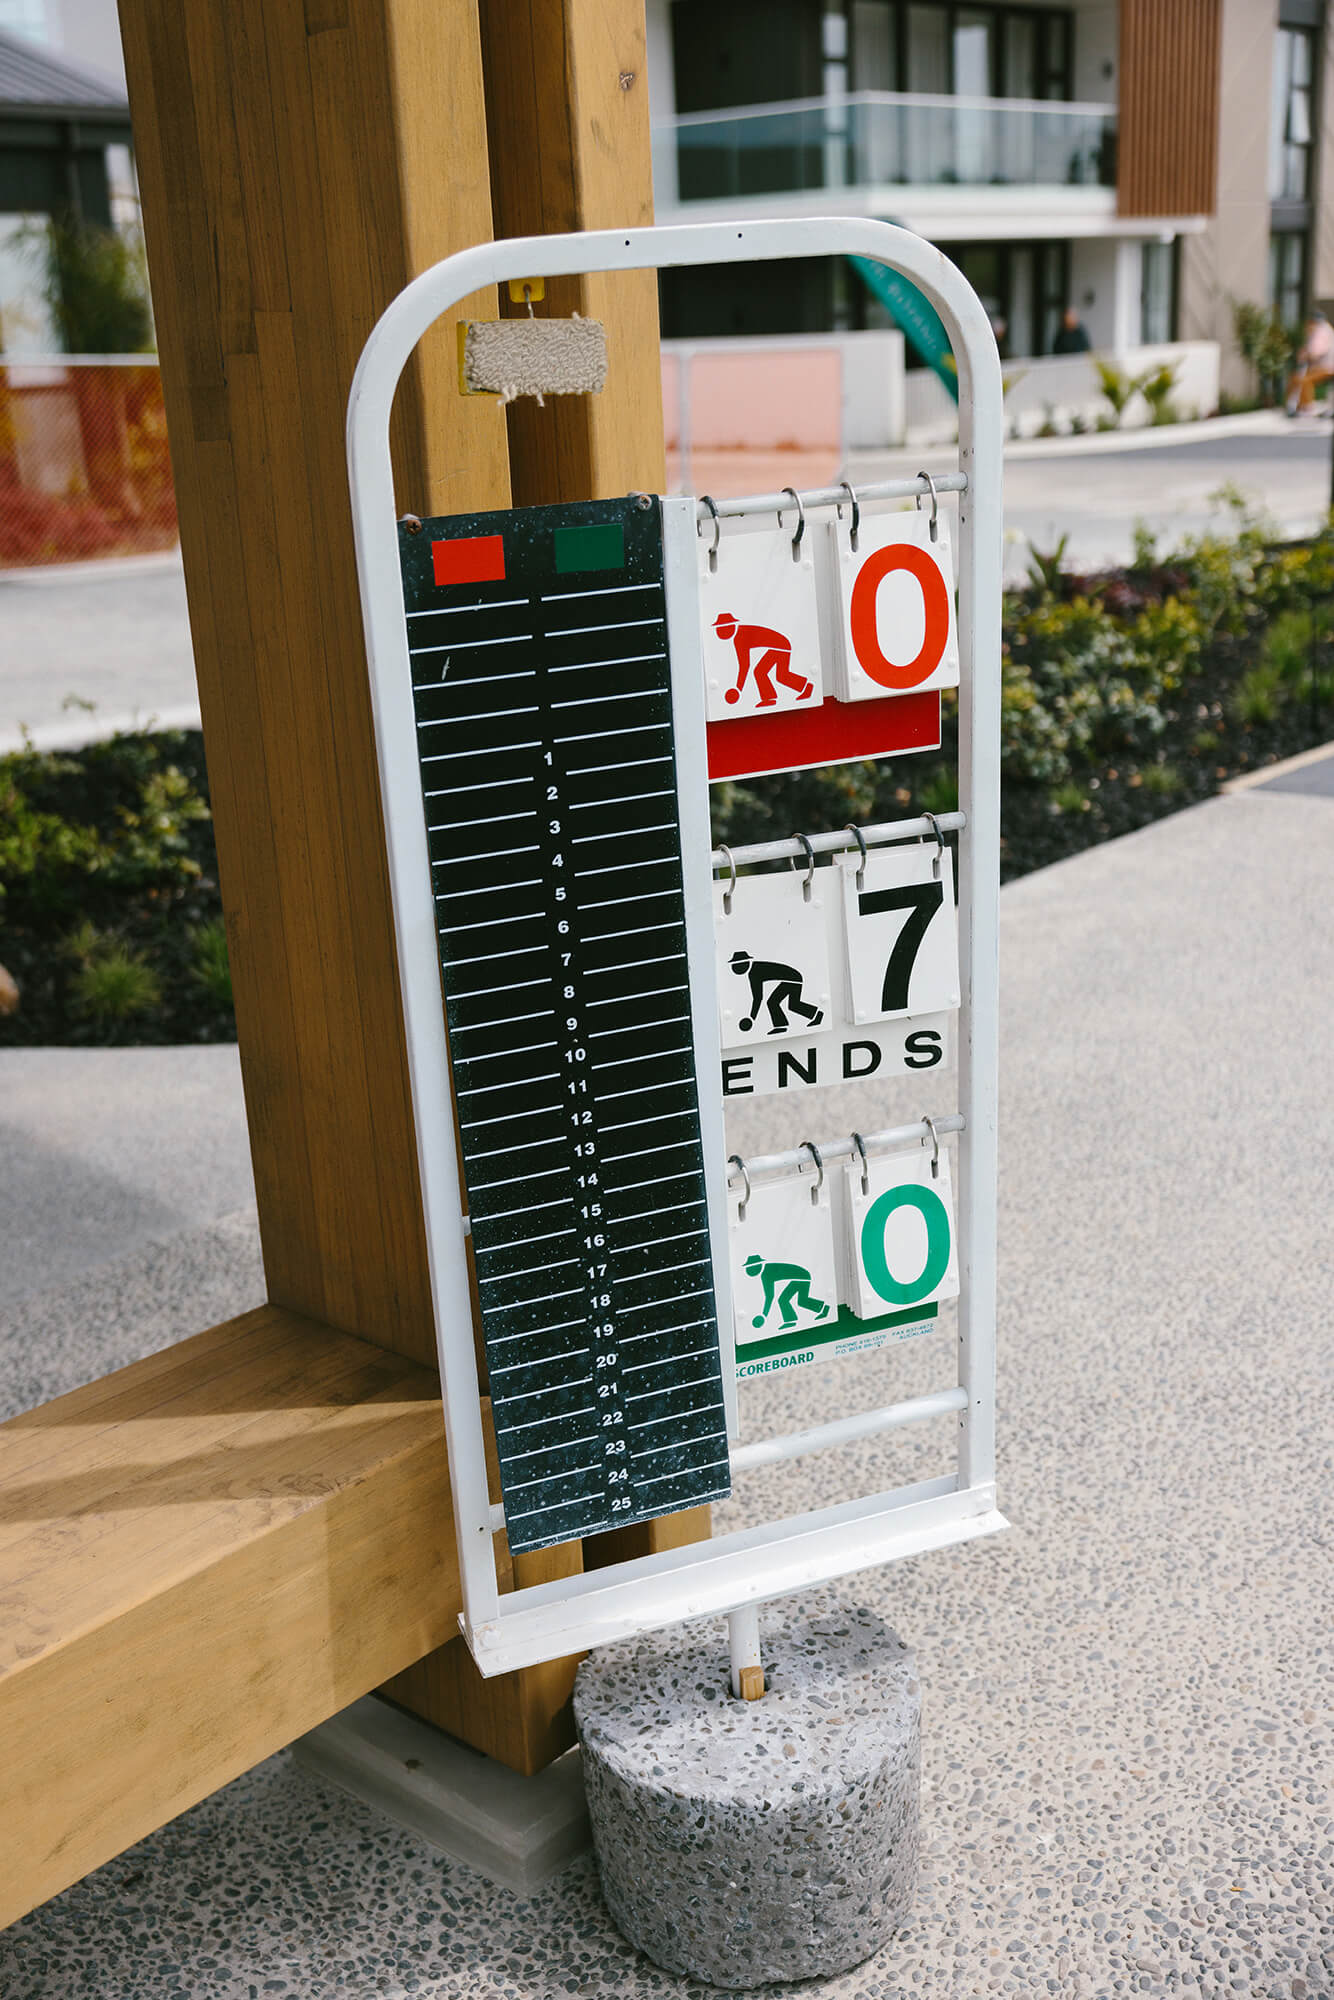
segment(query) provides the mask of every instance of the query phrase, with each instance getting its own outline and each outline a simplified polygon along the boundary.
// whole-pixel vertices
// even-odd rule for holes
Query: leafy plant
[[[213,918],[202,926],[194,939],[193,976],[212,1004],[219,1009],[230,1010],[233,1004],[233,993],[224,922]]]
[[[1108,428],[1118,428],[1122,423],[1128,405],[1141,390],[1147,377],[1131,375],[1103,357],[1094,356],[1093,364],[1101,395],[1110,406],[1111,418]]]
[[[86,923],[69,942],[70,952],[78,961],[73,981],[74,1004],[100,1026],[115,1026],[156,1009],[162,1000],[160,981],[142,952],[133,949],[118,938],[102,935]]]
[[[1030,544],[1029,559],[1029,575],[1035,589],[1048,595],[1054,594],[1058,588],[1069,539],[1068,533],[1061,536],[1052,550],[1044,554],[1034,545]]]
[[[1168,363],[1155,370],[1150,370],[1138,379],[1138,387],[1150,410],[1150,423],[1155,426],[1177,422],[1181,417],[1174,400],[1174,393],[1179,381],[1180,363]]]
[[[1267,408],[1280,401],[1301,340],[1301,331],[1285,325],[1276,306],[1262,307],[1249,301],[1232,301],[1234,333],[1241,355],[1255,370],[1260,398]]]
[[[141,353],[149,350],[153,341],[145,259],[141,241],[113,229],[87,223],[68,215],[52,217],[42,231],[47,301],[67,353],[84,355]]]

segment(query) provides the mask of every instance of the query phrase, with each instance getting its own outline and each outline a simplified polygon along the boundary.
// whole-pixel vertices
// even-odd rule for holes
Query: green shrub
[[[160,980],[143,955],[115,938],[99,936],[86,926],[80,933],[81,959],[73,979],[74,1003],[99,1026],[115,1026],[157,1009],[162,998]]]
[[[233,1004],[232,984],[224,923],[218,918],[204,924],[196,935],[194,942],[193,976],[212,1004],[219,1009],[230,1010]]]

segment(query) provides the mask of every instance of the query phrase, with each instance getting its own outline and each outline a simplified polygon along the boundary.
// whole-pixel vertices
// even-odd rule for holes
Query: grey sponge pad
[[[574,315],[569,319],[542,319],[531,317],[472,322],[467,325],[463,359],[463,382],[468,390],[497,392],[506,403],[521,395],[534,395],[540,403],[547,394],[598,393],[605,384],[607,365],[605,330],[601,322]]]

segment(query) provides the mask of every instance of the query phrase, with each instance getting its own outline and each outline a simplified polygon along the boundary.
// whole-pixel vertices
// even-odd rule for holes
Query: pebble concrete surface
[[[1334,1993],[1334,1827],[1330,1612],[1334,1599],[1331,1359],[1334,1319],[1333,800],[1257,791],[1222,798],[1012,885],[1003,894],[999,1498],[1010,1532],[852,1579],[839,1595],[877,1610],[914,1651],[922,1689],[922,1869],[911,1913],[887,1948],[853,1972],[791,1990],[836,2000],[1205,1994],[1257,2000],[1329,2000]],[[437,2000],[707,1996],[709,1989],[655,1968],[616,1933],[587,1856],[521,1903],[345,1795],[307,1779],[284,1752],[15,1925],[0,1940],[4,2000]],[[952,1440],[913,1431],[747,1477],[718,1518],[726,1526],[943,1470]],[[909,1394],[950,1380],[948,1333],[887,1352],[745,1385],[747,1430],[819,1420],[863,1396]],[[745,1106],[745,1144],[792,1136],[758,1101]],[[853,1121],[868,1129],[896,1104],[863,1091]]]
[[[919,1858],[920,1689],[912,1654],[874,1612],[837,1603],[811,1611],[779,1603],[761,1615],[759,1635],[768,1691],[755,1701],[732,1696],[726,1669],[726,1627],[713,1618],[595,1651],[580,1667],[574,1697],[589,1810],[603,1891],[618,1928],[659,1966],[729,1989],[847,1971],[887,1943],[912,1906]]]

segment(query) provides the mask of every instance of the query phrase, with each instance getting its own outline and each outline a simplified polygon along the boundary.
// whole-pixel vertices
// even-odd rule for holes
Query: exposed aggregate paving
[[[1334,1738],[1331,1695],[1334,1293],[1333,804],[1255,791],[1222,799],[1013,885],[1004,894],[999,1490],[1010,1533],[850,1580],[841,1594],[881,1613],[914,1650],[923,1683],[922,1875],[911,1917],[890,1948],[851,1974],[789,1990],[836,2000],[990,2000],[990,1996],[1237,1995],[1249,2000],[1330,2000],[1334,1993]],[[705,2000],[710,1990],[658,1971],[614,1933],[586,1857],[525,1904],[296,1768],[280,1754],[11,1928],[0,1941],[3,2000],[365,2000],[657,1996]],[[947,1463],[949,1423],[753,1476],[718,1515],[726,1526],[878,1483],[929,1477]],[[753,1427],[820,1420],[873,1390],[907,1395],[948,1380],[947,1330],[899,1350],[746,1386]],[[759,1151],[816,1132],[809,1106],[750,1104],[732,1122],[732,1144]],[[909,1088],[824,1104],[819,1129],[887,1122],[925,1106],[917,1078]],[[79,1355],[85,1375],[101,1366],[91,1330]]]

